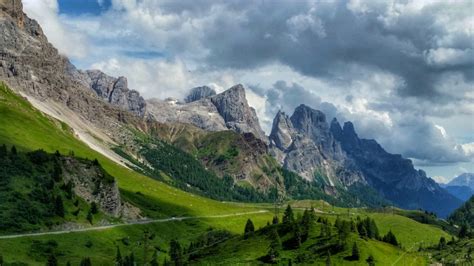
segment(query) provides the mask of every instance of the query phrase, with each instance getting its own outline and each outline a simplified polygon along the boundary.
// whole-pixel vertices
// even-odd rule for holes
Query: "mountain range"
[[[474,174],[472,173],[464,173],[456,177],[446,184],[441,184],[441,186],[454,196],[462,200],[463,201],[467,201],[473,194],[474,196]]]
[[[358,138],[353,122],[346,122],[342,125],[335,119],[329,120],[324,113],[305,105],[298,106],[290,117],[281,111],[276,114],[270,135],[266,136],[260,125],[255,111],[247,102],[244,85],[238,84],[219,94],[207,86],[193,88],[185,99],[146,100],[136,91],[129,88],[126,77],[112,77],[98,70],[79,70],[49,43],[39,24],[23,13],[21,1],[1,0],[0,5],[0,78],[11,88],[25,97],[39,110],[68,124],[79,138],[92,148],[118,163],[131,168],[146,168],[153,165],[149,151],[161,147],[148,139],[156,138],[182,150],[200,162],[209,171],[221,178],[228,176],[232,178],[232,188],[248,187],[266,195],[274,188],[282,195],[290,197],[281,168],[299,175],[298,183],[308,187],[315,186],[329,196],[342,200],[346,192],[355,197],[356,204],[368,204],[367,194],[372,193],[379,203],[389,204],[408,209],[423,209],[445,217],[461,204],[460,200],[449,193],[426,175],[424,171],[415,169],[411,161],[399,155],[387,153],[375,140]],[[215,144],[214,149],[210,150],[211,144]],[[113,151],[120,147],[120,153]]]

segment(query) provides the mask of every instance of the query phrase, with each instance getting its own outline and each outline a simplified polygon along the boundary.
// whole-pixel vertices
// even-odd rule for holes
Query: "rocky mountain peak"
[[[335,136],[336,139],[340,139],[341,138],[343,134],[343,130],[340,124],[337,119],[338,118],[333,118],[332,122],[331,120],[330,129],[331,133]]]
[[[254,108],[250,107],[247,101],[244,87],[240,84],[238,84],[225,91],[210,98],[211,102],[216,106],[218,112],[225,122],[227,128],[235,131],[239,133],[243,133],[248,132],[252,133],[259,138],[266,141],[266,137],[264,132],[261,128]]]
[[[108,75],[99,70],[88,70],[86,71],[77,71],[81,74],[75,76],[84,84],[94,91],[100,98],[114,105],[121,107],[121,108],[132,112],[141,117],[145,116],[146,102],[140,95],[138,91],[128,89],[128,82],[126,78],[122,76],[115,78]]]
[[[185,99],[185,102],[188,103],[200,100],[201,99],[210,97],[216,95],[216,91],[213,89],[207,86],[199,86],[201,87],[197,87],[193,88]]]
[[[318,110],[313,109],[306,105],[302,104],[296,108],[293,114],[290,118],[295,128],[304,133],[314,134],[318,131],[327,129],[328,127],[325,114]]]
[[[270,139],[272,143],[278,148],[283,151],[289,148],[292,143],[292,140],[294,136],[294,129],[291,121],[288,116],[283,111],[278,111],[273,121],[272,130],[270,135]]]

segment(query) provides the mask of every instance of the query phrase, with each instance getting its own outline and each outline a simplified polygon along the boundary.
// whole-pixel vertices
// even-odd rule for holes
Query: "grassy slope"
[[[97,158],[106,170],[117,179],[125,198],[146,207],[146,214],[152,217],[181,216],[197,216],[244,212],[260,209],[260,205],[252,204],[221,203],[184,192],[117,165],[103,156],[92,150],[75,138],[67,126],[45,116],[36,110],[20,97],[0,85],[0,143],[14,144],[24,150],[29,150],[41,148],[51,152],[58,150],[63,153],[73,150],[77,156],[93,159]],[[125,226],[106,230],[59,235],[0,240],[0,252],[6,261],[23,261],[33,264],[44,264],[45,258],[34,254],[30,250],[32,239],[46,241],[52,238],[58,242],[58,252],[65,254],[59,257],[60,262],[64,264],[66,256],[73,264],[77,264],[81,257],[91,256],[94,263],[109,264],[115,253],[115,245],[121,246],[122,254],[127,250],[132,250],[136,245],[125,247],[120,239],[130,236],[133,244],[139,240],[145,228],[157,234],[151,245],[166,249],[169,241],[172,237],[177,237],[184,241],[192,239],[210,226],[229,230],[235,233],[241,233],[246,220],[249,216],[259,228],[271,219],[271,213],[250,215],[221,219],[211,218],[198,221],[194,220],[148,225]],[[425,229],[427,225],[413,224],[419,233],[413,241],[418,241],[426,237]],[[441,230],[434,229],[430,232],[439,239],[439,235],[443,234]],[[400,236],[403,244],[407,247],[411,241]],[[92,248],[87,248],[85,244],[90,239],[94,244]],[[382,231],[386,230],[379,220],[375,217]],[[335,209],[343,213],[347,211],[342,209]],[[387,224],[398,224],[389,220]],[[143,252],[137,249],[137,255]],[[396,230],[394,225],[391,230]],[[140,191],[141,195],[135,192]]]
[[[357,265],[367,265],[365,260],[369,255],[373,255],[376,260],[376,265],[391,265],[396,262],[394,265],[421,265],[425,264],[425,258],[415,253],[406,253],[402,250],[389,244],[373,240],[364,240],[360,238],[355,234],[351,234],[347,240],[348,248],[342,252],[331,256],[332,265],[342,265],[346,264]],[[237,237],[206,250],[207,256],[201,259],[198,259],[197,264],[207,265],[218,264],[232,265],[235,264],[248,264],[258,262],[258,259],[266,254],[271,241],[267,235],[263,235],[258,232],[247,240],[242,237]],[[280,259],[283,264],[287,264],[290,258],[294,263],[298,255],[306,254],[308,256],[307,263],[310,264],[325,265],[326,257],[326,253],[320,254],[319,248],[323,248],[328,243],[319,236],[320,232],[320,225],[318,224],[313,229],[308,240],[297,250],[284,250],[280,251]],[[361,253],[361,259],[358,261],[349,261],[344,258],[351,255],[351,247],[356,240]],[[316,259],[314,254],[318,254]]]
[[[41,148],[50,152],[58,150],[62,153],[67,154],[72,151],[79,157],[92,159],[97,158],[106,171],[116,178],[120,188],[127,198],[135,199],[138,191],[142,194],[140,203],[145,204],[155,210],[145,213],[153,218],[175,216],[201,216],[255,211],[253,208],[242,207],[238,204],[227,204],[201,197],[179,190],[120,166],[93,150],[74,137],[68,126],[43,114],[35,109],[21,97],[13,93],[4,86],[0,86],[0,143],[5,143],[9,145],[15,145],[22,150],[33,150]],[[37,237],[37,239],[58,239],[60,246],[68,246],[77,251],[70,254],[92,255],[96,254],[98,261],[100,257],[108,258],[98,254],[115,254],[115,249],[110,241],[115,240],[115,234],[132,233],[136,235],[138,226],[132,226],[115,229],[111,229],[100,233],[96,232],[71,234],[59,237]],[[0,240],[0,252],[7,261],[13,259],[34,262],[28,259],[28,247],[31,239],[22,239],[18,240]],[[246,219],[242,217],[226,218],[227,222],[223,223],[214,218],[202,223],[201,229],[207,226],[214,226],[237,232],[242,230],[234,224],[244,224]],[[98,242],[107,241],[109,245],[95,245],[99,246],[111,246],[113,250],[105,253],[98,249],[88,249],[80,245],[72,245],[75,237],[79,237],[87,236]],[[188,235],[188,229],[182,230],[175,229],[169,230],[164,223],[153,227],[160,232],[173,232],[172,236],[177,237]],[[262,225],[272,218],[270,214],[248,215],[255,218],[256,223]],[[14,255],[8,251],[12,243],[19,247]],[[169,239],[164,234],[162,241],[167,243]],[[158,229],[165,226],[163,230]]]

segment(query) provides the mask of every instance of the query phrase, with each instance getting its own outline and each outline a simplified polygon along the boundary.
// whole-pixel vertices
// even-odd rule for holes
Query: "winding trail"
[[[31,233],[20,234],[10,235],[6,235],[0,236],[0,239],[12,239],[16,238],[29,237],[49,235],[55,235],[71,233],[78,232],[82,232],[104,230],[119,227],[125,226],[147,224],[156,223],[160,223],[176,221],[180,221],[194,219],[220,218],[225,218],[230,217],[241,216],[251,214],[257,214],[270,212],[267,210],[258,210],[260,211],[245,212],[219,215],[201,216],[172,217],[168,218],[159,219],[141,220],[127,223],[119,224],[115,224],[100,226],[85,228],[80,228],[68,230]]]

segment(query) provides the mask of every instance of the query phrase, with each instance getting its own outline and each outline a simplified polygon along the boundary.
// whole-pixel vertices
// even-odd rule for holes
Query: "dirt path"
[[[124,226],[137,225],[142,224],[161,223],[166,222],[187,220],[194,219],[220,218],[225,218],[230,217],[241,216],[251,214],[256,214],[269,212],[266,210],[259,210],[261,211],[245,212],[219,215],[201,216],[177,217],[173,217],[161,219],[145,220],[137,221],[128,223],[120,224],[109,225],[99,226],[86,228],[70,229],[72,230],[55,231],[32,233],[9,235],[0,236],[0,239],[12,239],[16,238],[37,236],[52,235],[56,235],[76,232],[80,232],[95,231],[109,229]]]

